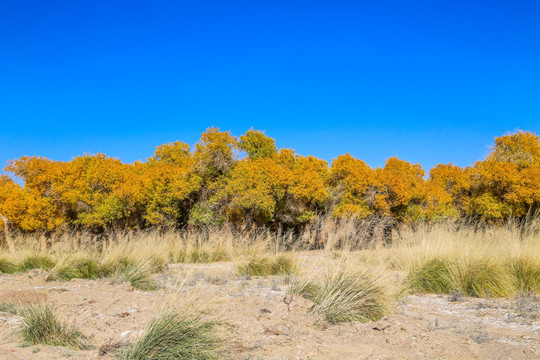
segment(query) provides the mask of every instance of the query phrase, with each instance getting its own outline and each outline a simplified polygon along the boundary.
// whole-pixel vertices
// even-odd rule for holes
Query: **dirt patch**
[[[46,301],[46,296],[42,293],[32,290],[4,290],[0,292],[0,303],[5,304],[13,304],[19,306],[30,304],[37,304]]]
[[[30,274],[0,275],[0,302],[11,302],[16,299],[30,299],[34,302],[46,301],[52,304],[61,318],[76,323],[94,346],[93,350],[77,351],[60,347],[44,346],[21,347],[17,332],[21,325],[19,316],[0,312],[0,358],[8,360],[17,359],[49,359],[69,357],[73,359],[113,359],[116,351],[140,336],[149,320],[171,289],[177,289],[179,302],[196,292],[221,319],[221,334],[226,339],[223,357],[229,359],[507,359],[531,359],[540,357],[540,320],[534,316],[523,316],[516,299],[498,300],[462,298],[457,302],[446,296],[409,296],[401,301],[394,314],[379,321],[365,324],[357,322],[321,328],[316,315],[310,311],[314,304],[304,298],[287,296],[285,277],[270,277],[264,278],[236,276],[231,263],[216,263],[204,265],[173,265],[166,274],[157,275],[165,290],[149,292],[134,290],[129,284],[111,285],[107,280],[73,280],[69,282],[45,282],[46,274]]]

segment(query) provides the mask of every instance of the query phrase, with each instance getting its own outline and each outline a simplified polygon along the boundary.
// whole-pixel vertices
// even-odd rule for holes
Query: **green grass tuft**
[[[500,297],[509,296],[515,293],[515,288],[510,275],[506,268],[488,259],[468,259],[461,262],[456,262],[452,268],[452,275],[455,289],[461,291],[466,295],[476,297],[484,297],[489,296]]]
[[[135,288],[140,290],[147,291],[156,290],[158,286],[152,275],[155,271],[155,264],[151,261],[144,262],[122,262],[111,269],[108,275],[111,279],[111,283],[118,284],[128,282]]]
[[[183,311],[171,310],[165,311],[153,320],[141,338],[129,349],[122,356],[124,360],[157,360],[180,359],[192,359],[209,360],[218,358],[217,353],[219,341],[214,331],[215,323],[204,318],[199,314]]]
[[[13,263],[10,261],[6,259],[0,258],[0,273],[4,273],[9,274],[15,273],[17,270],[17,266]]]
[[[51,307],[47,305],[33,305],[22,309],[19,313],[22,317],[24,327],[22,331],[23,337],[26,344],[31,345],[42,344],[58,346],[65,346],[77,349],[88,349],[89,345],[85,342],[85,338],[79,330],[73,325],[69,325],[66,323],[61,323],[56,317]]]
[[[326,274],[320,283],[292,281],[289,293],[299,295],[313,301],[316,305],[312,310],[322,315],[325,321],[332,324],[355,321],[367,322],[379,320],[389,312],[394,299],[387,292],[381,281],[381,277],[361,272],[355,273],[348,273],[342,270],[333,270]]]
[[[52,269],[50,274],[47,280],[58,279],[68,281],[74,278],[85,279],[96,279],[102,276],[103,272],[100,265],[96,260],[88,258],[77,258],[67,262],[67,263],[56,267]]]
[[[27,256],[19,266],[19,270],[23,272],[34,269],[42,269],[46,271],[50,270],[55,266],[55,262],[48,256],[42,255],[30,255],[32,256]]]
[[[510,262],[509,267],[511,273],[514,279],[515,287],[521,292],[525,293],[532,292],[540,294],[540,260],[531,256],[522,256],[514,259]]]
[[[452,289],[451,264],[443,259],[433,258],[424,262],[413,265],[408,276],[409,286],[412,290],[427,293],[448,294]]]
[[[208,263],[225,261],[230,260],[230,257],[226,250],[220,247],[214,248],[193,248],[187,252],[185,250],[177,252],[175,258],[175,262],[192,263]]]
[[[289,286],[287,292],[290,294],[301,296],[305,298],[315,302],[317,295],[320,291],[320,286],[310,281],[302,281],[297,278],[290,279]]]
[[[116,272],[126,268],[132,267],[137,265],[137,261],[127,257],[123,256],[106,261],[102,266],[102,271],[105,276],[109,276]]]
[[[12,303],[0,303],[0,312],[5,312],[17,315],[19,312],[19,307],[16,305]]]
[[[297,272],[297,268],[293,260],[285,256],[278,256],[274,258],[264,257],[252,257],[248,262],[237,264],[237,273],[244,275],[258,276],[279,275],[283,275],[295,273]]]

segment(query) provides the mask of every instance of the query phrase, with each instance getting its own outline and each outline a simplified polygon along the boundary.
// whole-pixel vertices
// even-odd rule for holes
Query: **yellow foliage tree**
[[[251,129],[244,134],[240,136],[238,144],[238,148],[246,152],[248,156],[251,160],[257,160],[258,158],[265,157],[271,158],[277,155],[277,149],[275,144],[275,140],[265,135],[264,132]]]
[[[21,230],[32,232],[38,230],[52,231],[58,228],[62,224],[63,220],[58,214],[57,209],[50,199],[40,195],[38,192],[25,189],[11,180],[6,176],[2,175],[0,178],[0,213]]]
[[[50,232],[63,229],[80,228],[95,231],[153,226],[218,225],[226,221],[237,225],[283,227],[297,230],[323,214],[329,213],[336,217],[352,217],[360,219],[373,215],[387,216],[405,222],[411,222],[468,216],[478,219],[497,222],[512,216],[521,217],[540,210],[540,141],[536,134],[521,131],[496,138],[494,147],[486,159],[466,168],[440,164],[432,168],[427,179],[421,166],[393,157],[387,160],[383,168],[372,169],[366,163],[347,154],[337,157],[329,168],[327,162],[312,156],[300,156],[291,149],[276,150],[275,141],[260,131],[250,129],[238,139],[229,132],[212,127],[206,130],[192,152],[188,145],[179,141],[158,146],[153,156],[146,161],[127,164],[102,154],[80,156],[66,162],[26,156],[9,162],[5,169],[23,181],[21,186],[5,175],[0,176],[0,211],[17,230]],[[237,150],[245,152],[248,156],[238,161]]]
[[[363,218],[369,215],[373,214],[373,204],[375,200],[374,173],[372,169],[364,162],[351,156],[350,154],[341,155],[334,160],[330,169],[330,183],[334,190],[338,199],[334,211],[334,215],[340,217],[350,217]]]
[[[207,180],[211,180],[226,173],[232,166],[236,160],[235,155],[233,150],[237,143],[237,139],[227,131],[219,131],[219,128],[210,127],[202,134],[200,140],[196,145],[194,156],[196,171]]]
[[[188,210],[192,201],[191,196],[200,189],[202,178],[194,172],[194,159],[187,144],[180,142],[158,146],[154,155],[150,158],[148,164],[139,172],[142,183],[142,192],[144,196],[145,213],[143,218],[151,225],[170,225],[181,224],[187,222]]]
[[[493,160],[499,162],[509,162],[515,164],[520,169],[532,167],[540,167],[540,138],[535,133],[519,131],[517,132],[502,136],[495,139],[495,145],[492,149],[492,153],[488,156],[487,160]]]
[[[328,195],[325,184],[328,173],[327,163],[313,157],[304,157],[296,155],[290,149],[284,149],[276,157],[260,157],[255,160],[248,158],[239,162],[231,172],[226,185],[220,195],[221,200],[227,199],[228,207],[227,213],[230,220],[234,222],[254,222],[260,225],[277,223],[288,226],[301,225],[315,218],[327,199]],[[284,157],[288,161],[281,161]]]

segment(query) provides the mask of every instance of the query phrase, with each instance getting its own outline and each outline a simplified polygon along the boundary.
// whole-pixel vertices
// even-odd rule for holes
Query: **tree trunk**
[[[10,238],[8,225],[9,221],[8,218],[0,214],[0,218],[3,222],[4,223],[4,227],[5,241],[8,246],[11,253],[15,253],[15,247],[13,243]]]

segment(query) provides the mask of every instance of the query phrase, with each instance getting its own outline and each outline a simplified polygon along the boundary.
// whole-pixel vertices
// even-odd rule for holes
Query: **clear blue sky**
[[[205,128],[214,125],[240,135],[251,127],[264,130],[277,140],[278,147],[291,147],[304,155],[311,154],[329,160],[346,151],[376,167],[393,155],[431,168],[434,164],[453,162],[464,167],[485,156],[494,137],[519,128],[539,133],[540,129],[540,1],[293,1],[100,1],[47,1],[1,0],[0,11],[0,164],[23,155],[39,155],[62,161],[84,153],[102,152],[128,162],[151,156],[155,146],[178,139],[194,145]]]

